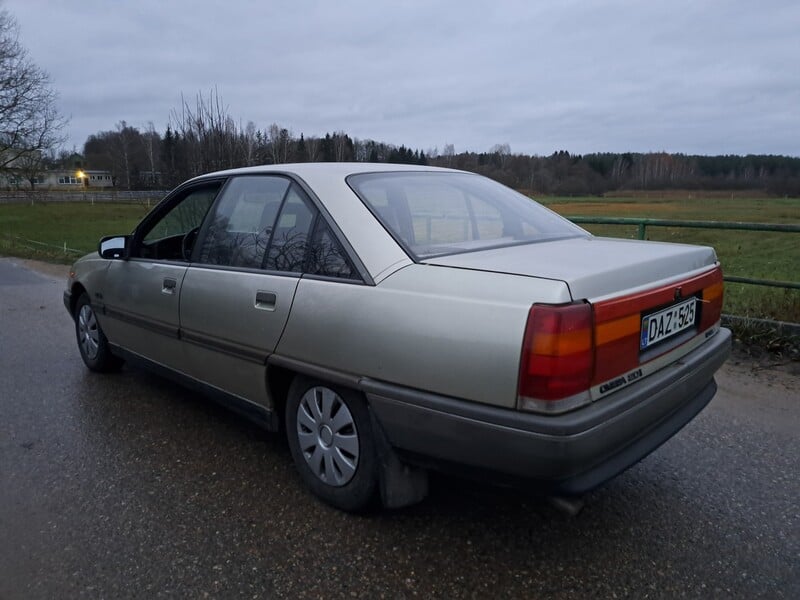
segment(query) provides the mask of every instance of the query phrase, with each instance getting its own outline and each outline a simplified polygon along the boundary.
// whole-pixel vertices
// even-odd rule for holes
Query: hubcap
[[[333,433],[328,425],[323,425],[319,431],[319,439],[321,444],[326,447],[330,446],[333,440]]]
[[[358,433],[351,413],[341,397],[329,388],[318,386],[310,389],[303,395],[297,410],[297,434],[301,452],[314,475],[327,484],[338,487],[347,484],[355,474],[358,465],[359,451]]]
[[[78,317],[78,342],[84,354],[88,359],[92,360],[96,358],[99,350],[100,334],[96,317],[90,305],[86,304],[80,309]]]

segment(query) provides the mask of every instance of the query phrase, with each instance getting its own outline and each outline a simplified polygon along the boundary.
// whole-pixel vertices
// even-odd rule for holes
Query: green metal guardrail
[[[634,225],[638,227],[638,239],[645,240],[646,226],[655,226],[689,228],[773,232],[800,233],[800,225],[792,224],[774,224],[739,222],[699,221],[674,220],[643,218],[571,216],[566,218],[578,224],[629,225]],[[781,281],[732,276],[724,276],[725,282],[739,283],[789,289],[800,289],[800,282]]]

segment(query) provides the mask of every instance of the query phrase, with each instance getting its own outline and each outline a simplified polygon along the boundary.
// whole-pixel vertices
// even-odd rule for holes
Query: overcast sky
[[[342,130],[354,136],[426,150],[452,143],[457,151],[485,151],[499,143],[508,143],[512,151],[545,155],[564,148],[574,154],[601,151],[662,151],[704,154],[754,153],[800,155],[800,2],[796,0],[640,0],[419,1],[126,0],[6,0],[1,4],[15,16],[21,28],[21,40],[35,62],[50,73],[63,113],[71,118],[68,142],[80,150],[89,134],[113,128],[120,119],[142,128],[150,121],[162,132],[181,101],[216,88],[231,116],[265,130],[272,122],[307,136]]]

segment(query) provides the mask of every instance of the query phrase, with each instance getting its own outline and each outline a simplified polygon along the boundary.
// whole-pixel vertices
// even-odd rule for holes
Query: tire
[[[107,339],[102,330],[93,308],[86,293],[82,293],[76,302],[74,316],[76,337],[81,356],[85,364],[90,370],[98,372],[108,372],[118,370],[122,365],[124,361],[112,354]]]
[[[295,465],[304,483],[314,494],[327,503],[343,511],[356,512],[368,509],[378,495],[378,461],[368,407],[363,397],[358,392],[299,375],[290,385],[285,414],[287,438]]]

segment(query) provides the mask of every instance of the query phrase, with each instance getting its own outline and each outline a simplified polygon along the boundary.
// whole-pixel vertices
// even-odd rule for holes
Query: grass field
[[[0,205],[0,254],[68,263],[81,254],[96,249],[99,238],[104,235],[128,233],[148,210],[142,204],[54,203],[46,204],[16,204]],[[591,197],[581,198],[537,197],[539,201],[564,216],[644,217],[684,220],[735,221],[770,223],[800,223],[800,199],[748,198],[712,193],[701,196],[685,193],[653,196],[606,198]],[[800,234],[728,231],[724,230],[647,227],[647,239],[709,245],[716,248],[726,274],[749,277],[800,282]],[[726,284],[725,313],[800,322],[800,290],[785,290],[741,284]],[[636,238],[636,226],[584,225],[592,233],[605,236]]]
[[[95,250],[100,238],[105,235],[129,233],[147,212],[146,207],[140,204],[57,202],[45,204],[0,204],[0,254],[10,255],[56,262],[69,263],[82,254]],[[64,245],[72,251],[64,252]]]
[[[763,223],[789,223],[800,224],[800,200],[779,198],[700,197],[687,195],[663,198],[559,198],[536,198],[541,202],[563,216],[632,217],[685,220],[754,222]],[[800,233],[785,233],[655,227],[647,226],[646,237],[651,240],[708,245],[715,247],[726,275],[786,281],[800,282]],[[743,316],[800,322],[800,291],[741,284],[727,283],[724,312]],[[637,226],[593,225],[582,225],[596,235],[636,239]]]

